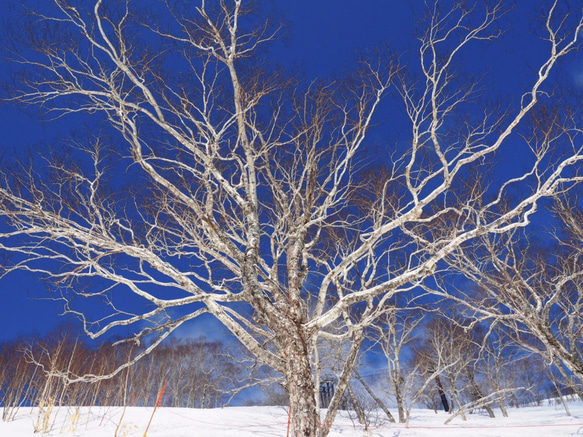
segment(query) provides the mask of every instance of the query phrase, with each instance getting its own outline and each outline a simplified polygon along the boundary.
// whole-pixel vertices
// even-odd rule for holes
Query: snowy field
[[[443,425],[449,416],[442,412],[438,414],[427,410],[415,410],[409,428],[399,424],[381,423],[380,419],[367,431],[345,412],[340,412],[330,435],[340,437],[391,437],[422,436],[475,437],[508,436],[516,437],[583,436],[583,402],[569,403],[572,416],[567,416],[562,406],[545,406],[510,409],[510,418],[502,418],[498,411],[497,418],[491,419],[479,413],[468,415],[466,423],[457,417],[450,425]],[[40,415],[37,409],[21,408],[12,422],[0,422],[0,437],[23,437],[43,435],[71,437],[134,437],[143,437],[152,415],[153,408],[127,408],[124,413],[122,408],[82,408],[56,407],[47,415]],[[147,437],[285,437],[287,428],[287,410],[282,407],[232,407],[223,409],[191,409],[161,408],[156,410],[147,433]],[[45,426],[48,431],[35,433],[35,425]]]

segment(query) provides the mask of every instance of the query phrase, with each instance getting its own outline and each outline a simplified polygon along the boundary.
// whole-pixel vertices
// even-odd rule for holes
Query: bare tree
[[[375,402],[376,406],[380,408],[384,413],[388,419],[392,424],[396,422],[394,417],[388,408],[385,403],[375,392],[366,381],[360,374],[357,368],[354,372],[356,378],[361,384],[372,400]]]
[[[464,334],[461,328],[445,317],[437,316],[426,325],[424,341],[414,349],[414,359],[417,365],[423,372],[427,380],[434,380],[435,383],[430,385],[426,397],[431,400],[439,399],[445,412],[452,413],[457,412],[465,422],[466,391],[471,385],[470,381],[466,378],[466,374],[474,359],[474,349]],[[437,398],[433,395],[437,393]]]
[[[446,362],[443,355],[440,350],[435,351],[429,337],[427,342],[421,344],[414,349],[414,366],[409,372],[406,384],[410,397],[406,413],[406,423],[408,424],[410,419],[413,406],[423,399],[429,399],[429,403],[437,414],[438,404],[442,404],[444,411],[450,412],[450,404],[441,379],[445,371],[458,364],[457,361]],[[433,395],[437,392],[437,398]]]
[[[463,81],[464,53],[499,37],[504,3],[428,2],[427,18],[420,25],[418,63],[401,69],[388,54],[360,62],[360,68],[344,82],[303,84],[287,80],[282,73],[262,69],[261,46],[273,39],[277,30],[248,11],[244,0],[157,3],[145,18],[135,13],[132,3],[93,1],[90,9],[72,0],[55,0],[52,10],[32,11],[30,28],[12,34],[23,74],[13,101],[42,107],[53,118],[82,113],[100,136],[92,140],[81,138],[65,153],[44,156],[46,162],[6,167],[0,178],[0,250],[13,254],[11,264],[2,266],[4,275],[19,268],[52,278],[67,313],[79,315],[90,338],[117,331],[136,341],[151,338],[146,348],[107,375],[64,375],[71,381],[101,379],[118,373],[151,351],[180,326],[206,312],[214,316],[259,360],[282,374],[290,397],[293,436],[313,436],[319,431],[312,358],[319,336],[332,336],[353,342],[339,382],[347,384],[356,361],[364,328],[376,319],[377,313],[394,294],[409,291],[443,267],[448,256],[477,237],[500,234],[526,226],[539,201],[578,180],[571,170],[582,158],[578,145],[560,160],[546,160],[548,149],[515,135],[542,98],[561,98],[547,93],[548,76],[562,58],[577,47],[582,17],[564,14],[559,0],[549,3],[541,28],[548,43],[529,86],[516,91],[506,112],[498,113],[489,108],[474,80]],[[410,124],[406,144],[389,149],[382,182],[373,187],[361,178],[371,155],[366,136],[384,97],[400,100]],[[494,154],[503,154],[509,141],[522,141],[533,150],[533,164],[520,175],[495,180],[487,189],[479,176],[483,170],[496,171]],[[508,193],[518,186],[522,192],[518,202],[507,202]],[[331,334],[324,329],[333,323],[342,330]],[[30,37],[22,46],[19,35]],[[325,422],[333,420],[333,408]]]
[[[556,198],[555,210],[559,223],[553,220],[551,214],[547,214],[550,235],[541,243],[540,234],[514,232],[494,238],[482,238],[456,260],[464,267],[460,268],[478,289],[466,294],[458,290],[457,298],[473,311],[476,320],[491,320],[493,331],[498,324],[504,326],[504,330],[514,343],[531,352],[539,355],[546,361],[554,364],[566,383],[580,393],[583,381],[583,338],[581,334],[583,327],[583,281],[583,273],[581,261],[581,240],[583,236],[580,226],[581,211],[576,203]],[[450,291],[455,293],[451,286]]]
[[[29,366],[25,359],[23,351],[23,339],[20,338],[12,342],[0,345],[0,405],[3,409],[2,414],[2,421],[10,421],[14,419],[20,407],[29,405],[32,397],[37,390],[36,381],[38,368]]]
[[[407,399],[405,375],[406,369],[406,365],[404,355],[410,351],[411,344],[415,341],[415,335],[422,331],[419,328],[424,319],[424,314],[419,308],[402,310],[395,308],[387,307],[386,313],[374,324],[372,336],[380,342],[380,346],[387,360],[387,364],[389,384],[397,406],[399,422],[403,424],[406,420]]]
[[[519,379],[510,377],[510,373],[515,364],[522,357],[518,356],[518,346],[507,337],[502,329],[496,329],[490,332],[482,343],[480,356],[483,363],[486,378],[491,391],[500,392],[508,388],[514,388],[508,395],[516,397],[515,393],[524,387],[520,385]],[[508,396],[499,398],[497,403],[503,416],[508,418],[508,413],[506,404]]]

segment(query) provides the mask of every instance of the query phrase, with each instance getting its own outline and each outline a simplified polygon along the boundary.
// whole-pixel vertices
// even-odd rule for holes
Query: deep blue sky
[[[375,47],[400,34],[411,32],[409,8],[407,1],[365,0],[303,0],[283,1],[265,2],[268,8],[276,10],[276,16],[285,22],[285,36],[271,48],[271,56],[287,66],[300,69],[306,78],[320,78],[339,75],[348,70],[356,53]],[[42,333],[64,320],[57,316],[59,304],[42,299],[45,289],[41,281],[27,273],[14,273],[0,281],[0,341],[35,332]],[[63,132],[63,125],[46,124],[38,121],[35,107],[28,111],[2,103],[0,107],[0,154],[16,152],[25,149],[36,150],[41,143],[50,144],[59,140]],[[212,338],[219,337],[222,330],[208,317],[202,322],[184,329],[182,335],[205,335]],[[14,0],[2,0],[0,4],[0,26],[17,18],[10,13],[10,7],[18,2]],[[10,81],[10,65],[2,58],[0,66],[0,82]]]
[[[400,53],[406,49],[415,50],[417,46],[412,34],[414,29],[410,3],[419,6],[422,1],[392,0],[265,0],[264,4],[276,10],[289,26],[285,38],[273,45],[271,54],[276,60],[298,70],[307,79],[339,76],[350,70],[355,53],[389,42]],[[511,90],[521,85],[532,82],[532,78],[524,75],[536,64],[542,44],[529,35],[533,23],[526,14],[535,2],[526,1],[519,5],[523,10],[514,12],[508,22],[508,33],[503,42],[497,43],[478,52],[468,52],[466,56],[478,62],[494,82],[504,85],[499,89]],[[60,320],[56,315],[58,306],[51,302],[32,299],[42,297],[44,288],[42,282],[24,273],[18,273],[0,281],[0,341],[37,331],[42,332],[56,325]],[[0,157],[7,152],[18,151],[30,147],[32,151],[41,143],[54,143],[62,133],[63,125],[58,128],[37,121],[35,110],[25,111],[2,103],[0,110]],[[210,337],[220,335],[221,330],[206,319],[203,324],[194,325],[184,331],[183,335],[195,335],[205,333]],[[583,63],[580,57],[571,59],[567,80],[582,80]],[[1,0],[0,5],[0,25],[13,20],[8,7],[20,0]],[[0,66],[0,81],[10,81],[8,64],[2,58]],[[214,325],[211,331],[204,330],[209,324]],[[405,62],[412,62],[412,58],[404,56]]]

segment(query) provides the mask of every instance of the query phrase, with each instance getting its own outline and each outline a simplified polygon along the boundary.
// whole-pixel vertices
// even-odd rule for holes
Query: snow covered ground
[[[494,420],[480,413],[468,415],[466,423],[457,417],[450,425],[443,425],[448,416],[444,411],[437,414],[428,410],[415,410],[409,428],[399,424],[382,423],[381,419],[367,431],[345,412],[340,412],[330,435],[340,437],[419,437],[423,436],[474,437],[510,436],[515,437],[583,436],[583,401],[568,404],[572,417],[568,416],[562,406],[547,405],[509,410],[510,417],[503,419],[499,413]],[[90,408],[56,407],[47,415],[39,415],[38,409],[21,408],[12,422],[0,422],[0,437],[23,437],[43,435],[71,437],[124,437],[143,436],[152,415],[153,408],[127,408],[124,413],[123,408]],[[161,408],[156,410],[147,433],[147,437],[285,437],[287,428],[287,410],[282,407],[232,407],[223,409],[191,409]],[[45,426],[48,432],[34,433],[35,425]]]

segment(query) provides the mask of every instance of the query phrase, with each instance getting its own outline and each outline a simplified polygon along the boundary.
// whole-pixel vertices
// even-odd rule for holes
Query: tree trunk
[[[320,431],[320,437],[327,437],[343,398],[344,393],[349,383],[350,378],[355,368],[359,354],[361,344],[364,337],[362,330],[352,332],[352,345],[349,353],[344,362],[344,368],[338,379],[336,389],[329,406]]]
[[[467,421],[467,418],[465,414],[465,408],[464,403],[463,405],[459,396],[459,392],[457,389],[453,389],[452,392],[451,398],[450,413],[454,413],[454,405],[458,405],[458,412],[456,416],[460,415],[463,421]]]
[[[359,423],[364,426],[366,431],[368,429],[368,425],[366,415],[359,402],[355,394],[349,384],[346,389],[351,400],[352,405],[357,416]]]
[[[440,376],[436,376],[436,379],[435,377],[438,393],[440,398],[445,412],[450,412],[450,407],[443,386],[439,377]]]
[[[362,378],[357,370],[355,370],[354,374],[359,382],[362,384],[365,389],[377,404],[384,412],[388,418],[391,423],[395,423],[395,419],[384,403],[374,392]],[[402,423],[404,423],[404,414]]]
[[[391,376],[393,384],[394,392],[398,410],[399,423],[405,423],[405,409],[404,405],[405,401],[403,393],[402,385],[403,383],[400,368],[400,363]]]
[[[496,360],[496,367],[494,373],[493,381],[495,385],[495,391],[502,391],[502,385],[500,379],[500,374],[499,376],[500,368],[499,362],[500,361]],[[498,405],[502,413],[503,417],[507,418],[508,414],[506,406],[506,399],[503,397],[498,399]],[[510,395],[516,399],[514,392]]]
[[[311,366],[309,355],[305,342],[299,336],[293,335],[288,335],[286,371],[286,388],[288,392],[291,411],[291,436],[296,437],[316,437],[318,425],[318,411],[316,407],[315,391]]]
[[[473,372],[468,368],[467,371],[467,375],[470,382],[474,390],[477,400],[484,398],[482,391],[476,382],[474,376]],[[491,408],[489,404],[485,404],[483,407],[488,413],[490,418],[495,418],[495,415],[492,408]]]
[[[555,367],[559,370],[560,373],[563,378],[563,381],[567,383],[567,384],[574,392],[581,399],[583,399],[583,392],[580,388],[579,385],[574,382],[572,378],[561,364],[558,363]],[[556,388],[555,380],[549,372],[549,375]]]

